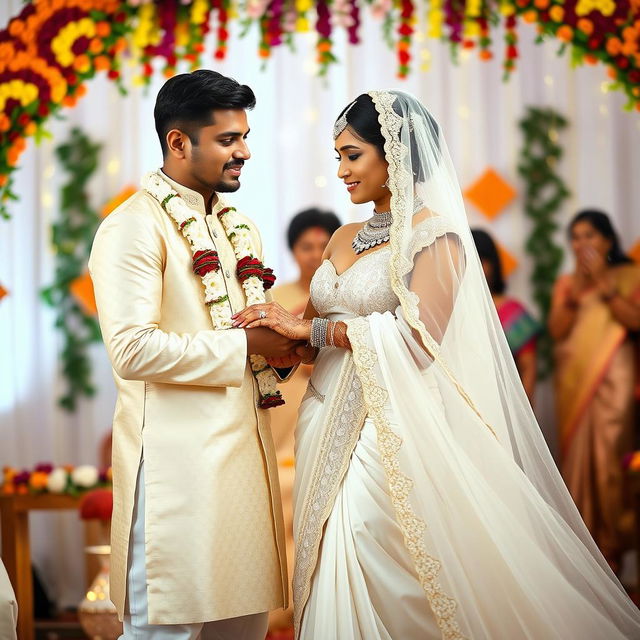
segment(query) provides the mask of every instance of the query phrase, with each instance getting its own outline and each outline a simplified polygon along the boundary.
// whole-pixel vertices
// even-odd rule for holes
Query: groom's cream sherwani
[[[213,331],[200,277],[193,275],[191,250],[171,219],[152,196],[140,190],[104,220],[95,238],[89,265],[94,285],[103,338],[113,366],[118,395],[113,428],[114,506],[112,524],[111,596],[122,619],[125,611],[127,558],[137,472],[143,456],[145,473],[146,562],[149,624],[172,624],[211,621],[271,610],[287,605],[287,572],[277,468],[267,412],[256,408],[257,388],[248,365],[244,330]],[[242,286],[235,276],[236,258],[216,215],[220,202],[205,220],[218,251],[233,311],[246,307]],[[205,216],[205,202],[200,194],[169,181],[191,208]],[[253,246],[262,247],[256,231]]]

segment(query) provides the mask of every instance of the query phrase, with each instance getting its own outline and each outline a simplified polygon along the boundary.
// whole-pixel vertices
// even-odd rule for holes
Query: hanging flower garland
[[[547,320],[550,309],[553,284],[556,280],[563,257],[563,249],[556,241],[555,237],[558,227],[556,216],[570,193],[556,167],[563,154],[563,148],[558,142],[559,132],[568,126],[567,120],[555,110],[529,107],[526,115],[519,123],[523,138],[518,165],[518,172],[525,183],[524,213],[532,220],[532,229],[526,244],[526,250],[533,262],[531,280],[534,296],[544,330],[538,341],[538,369],[541,377],[547,377],[553,370],[552,341],[547,329]]]
[[[172,187],[155,171],[144,176],[142,187],[156,199],[173,220],[184,237],[188,240],[193,254],[193,272],[202,279],[204,290],[204,301],[209,309],[214,330],[231,329],[233,313],[228,296],[224,276],[221,270],[219,257],[202,216],[193,211]],[[225,207],[217,215],[233,248],[237,263],[236,274],[242,285],[248,306],[265,302],[265,291],[272,287],[275,281],[273,270],[264,266],[256,256],[251,243],[250,229],[237,215],[233,207]],[[259,407],[265,409],[285,404],[277,385],[276,376],[263,356],[252,354],[249,358],[253,374],[257,382],[260,395]]]
[[[167,78],[176,73],[179,62],[186,62],[191,70],[227,57],[230,21],[239,20],[246,34],[255,22],[260,30],[259,56],[266,60],[276,46],[293,45],[295,34],[316,29],[318,70],[323,75],[337,60],[332,48],[335,29],[346,29],[349,43],[357,45],[362,12],[366,10],[381,20],[384,39],[396,51],[399,77],[405,78],[411,70],[413,42],[419,13],[427,17],[426,37],[448,41],[454,61],[460,48],[476,49],[481,60],[493,58],[491,32],[503,23],[506,42],[504,60],[505,77],[515,69],[518,54],[516,29],[519,20],[537,25],[538,39],[557,38],[569,50],[573,64],[606,64],[613,89],[624,91],[629,99],[627,107],[640,110],[640,2],[634,0],[245,0],[238,5],[235,0],[27,0],[21,12],[0,32],[0,216],[7,217],[6,201],[17,198],[11,189],[11,176],[29,137],[41,138],[46,119],[64,107],[73,107],[86,91],[85,82],[102,71],[124,91],[120,70],[126,57],[139,69],[133,83],[147,85],[154,72],[153,59],[162,60],[162,72]],[[213,30],[216,46],[208,55],[205,49],[205,37]]]

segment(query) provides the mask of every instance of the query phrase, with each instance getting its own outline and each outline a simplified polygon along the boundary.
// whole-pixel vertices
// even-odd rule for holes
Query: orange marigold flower
[[[113,47],[115,52],[119,53],[126,49],[127,45],[127,42],[125,38],[121,37],[116,42]]]
[[[91,66],[91,62],[89,57],[85,53],[76,57],[73,64],[74,69],[81,72],[85,72],[89,70]]]
[[[3,132],[8,131],[11,125],[10,119],[8,117],[5,113],[0,113],[0,132]]]
[[[89,47],[89,51],[94,54],[97,54],[102,52],[104,48],[103,41],[98,38],[93,38],[90,42]]]
[[[265,59],[270,57],[270,50],[267,48],[260,48],[259,51],[259,57],[263,58]]]
[[[565,42],[571,42],[573,38],[573,30],[570,26],[566,25],[562,25],[556,32],[556,37],[561,40]]]
[[[82,85],[77,86],[74,93],[75,97],[79,98],[84,96],[87,92],[87,88],[84,84],[80,84]]]
[[[317,45],[317,50],[320,52],[330,52],[332,47],[331,43],[329,42],[323,41]]]
[[[552,20],[556,22],[562,22],[565,13],[563,7],[555,5],[550,9],[549,14]]]
[[[96,32],[99,37],[104,38],[111,34],[111,27],[109,23],[104,21],[99,21],[101,22],[96,23]]]
[[[609,55],[614,56],[618,55],[621,51],[622,45],[621,41],[616,37],[612,37],[607,40],[606,45],[606,50]]]
[[[37,127],[36,123],[32,121],[25,128],[25,135],[30,136],[34,135],[37,131]]]
[[[168,67],[164,69],[163,73],[164,77],[169,78],[173,77],[176,73],[176,69],[172,67]]]
[[[621,46],[621,53],[627,57],[631,57],[637,51],[638,47],[637,42],[627,41]]]
[[[99,55],[94,60],[94,65],[97,71],[108,70],[111,66],[111,62],[108,57],[104,55]]]
[[[62,104],[66,107],[73,107],[77,104],[77,99],[73,96],[69,95],[65,95],[62,101]]]
[[[493,59],[493,55],[491,51],[484,49],[486,50],[482,50],[479,52],[479,56],[481,60],[486,61]]]
[[[585,63],[589,65],[596,65],[598,62],[598,60],[594,55],[590,54],[585,54],[584,59]]]
[[[622,32],[623,39],[626,41],[632,41],[636,39],[639,34],[638,33],[634,26],[626,26]]]
[[[34,471],[29,480],[29,485],[36,490],[46,488],[48,479],[48,474],[43,472]]]
[[[548,8],[550,3],[550,0],[534,0],[534,4],[537,9],[543,10]]]
[[[538,15],[536,11],[532,10],[528,10],[522,16],[524,21],[528,23],[532,23],[536,22]]]
[[[4,187],[7,184],[8,180],[8,175],[4,174],[0,174],[0,187]]]
[[[9,24],[8,29],[10,34],[15,37],[19,37],[23,33],[25,28],[25,24],[22,20],[18,19],[13,19]]]
[[[580,18],[577,23],[577,28],[581,31],[587,35],[591,35],[594,29],[594,25],[592,21],[586,18]]]

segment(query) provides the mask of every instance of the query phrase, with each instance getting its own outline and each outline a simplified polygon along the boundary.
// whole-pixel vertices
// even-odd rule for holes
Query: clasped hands
[[[265,356],[270,365],[280,368],[286,368],[313,358],[314,350],[307,345],[310,336],[311,326],[311,320],[302,319],[290,313],[279,304],[274,302],[252,305],[232,316],[234,328],[242,328],[247,330],[249,353],[259,353]]]

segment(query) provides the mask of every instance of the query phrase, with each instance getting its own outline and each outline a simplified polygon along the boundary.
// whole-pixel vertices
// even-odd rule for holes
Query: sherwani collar
[[[190,208],[204,216],[207,215],[205,199],[201,194],[177,182],[171,178],[160,168],[158,172],[172,187],[183,199]],[[217,201],[212,208],[212,213],[217,214],[220,210],[226,206],[219,193],[217,196]]]

